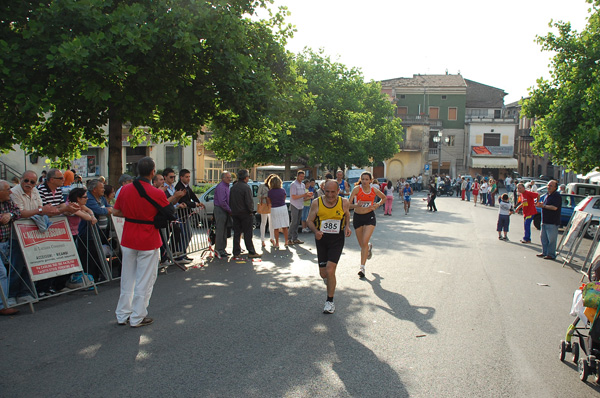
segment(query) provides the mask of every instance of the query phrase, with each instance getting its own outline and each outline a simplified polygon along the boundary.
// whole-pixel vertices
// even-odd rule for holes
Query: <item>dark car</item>
[[[561,226],[565,227],[568,223],[574,211],[576,206],[585,198],[585,196],[570,194],[561,194],[562,203],[561,212]],[[537,208],[537,214],[533,218],[533,224],[537,229],[541,229],[541,208]],[[544,201],[547,195],[547,194],[540,196],[540,202]]]

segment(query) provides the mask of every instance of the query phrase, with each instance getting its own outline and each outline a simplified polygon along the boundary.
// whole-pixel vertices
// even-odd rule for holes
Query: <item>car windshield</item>
[[[285,190],[287,198],[288,197],[290,197],[290,188],[292,181],[284,181],[282,185],[282,188]]]

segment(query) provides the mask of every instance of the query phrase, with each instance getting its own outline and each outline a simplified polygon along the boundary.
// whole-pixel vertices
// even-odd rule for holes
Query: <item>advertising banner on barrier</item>
[[[41,233],[36,225],[33,221],[25,219],[18,220],[14,222],[15,230],[25,258],[25,262],[30,272],[31,280],[36,281],[62,275],[74,273],[82,270],[81,264],[66,217],[51,217],[52,224],[46,232]]]
[[[125,221],[125,217],[118,217],[113,215],[112,218],[113,225],[118,239],[119,243],[122,241],[123,231]]]

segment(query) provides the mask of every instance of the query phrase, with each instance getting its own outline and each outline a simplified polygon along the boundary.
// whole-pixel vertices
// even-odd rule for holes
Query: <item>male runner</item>
[[[404,205],[405,215],[408,214],[410,206],[411,198],[412,193],[413,195],[413,191],[409,183],[406,183],[404,188],[403,189]]]
[[[327,299],[323,312],[327,314],[334,314],[335,308],[333,299],[336,285],[335,271],[345,243],[345,238],[351,235],[349,224],[349,203],[347,199],[338,196],[339,186],[335,180],[327,180],[324,187],[325,195],[312,202],[307,221],[308,228],[314,233],[315,237],[320,275],[327,287]]]
[[[338,184],[339,190],[339,196],[348,196],[350,191],[348,182],[344,179],[344,174],[342,170],[338,170],[336,173],[336,180]]]

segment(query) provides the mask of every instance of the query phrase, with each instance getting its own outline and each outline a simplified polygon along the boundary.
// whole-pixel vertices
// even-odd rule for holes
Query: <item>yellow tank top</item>
[[[322,196],[318,198],[318,209],[315,221],[315,225],[317,229],[329,234],[343,233],[345,225],[345,217],[341,197],[337,197],[337,202],[334,206],[330,208],[325,205],[323,201],[323,197]]]

